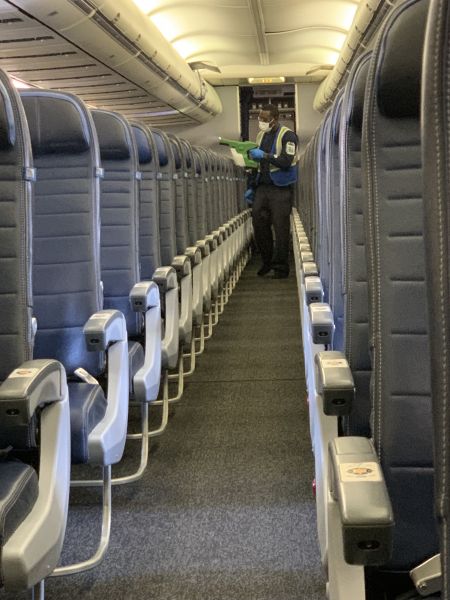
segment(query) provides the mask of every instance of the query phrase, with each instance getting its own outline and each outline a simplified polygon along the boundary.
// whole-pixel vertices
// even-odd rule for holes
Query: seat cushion
[[[88,438],[90,433],[103,418],[105,414],[107,403],[102,389],[100,385],[81,382],[70,382],[69,387],[70,416],[71,424],[71,455],[73,464],[85,463],[89,462],[88,443]]]
[[[3,547],[7,541],[30,512],[38,496],[38,478],[35,470],[31,467],[18,461],[10,460],[0,461],[0,546]]]
[[[133,383],[133,379],[138,370],[143,366],[144,362],[144,351],[142,346],[139,342],[129,341],[128,344],[129,369],[130,383],[130,395],[134,394]]]

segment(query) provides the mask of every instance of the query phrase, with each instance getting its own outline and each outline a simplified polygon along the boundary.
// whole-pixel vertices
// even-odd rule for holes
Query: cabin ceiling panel
[[[246,67],[246,77],[258,77],[280,75],[291,77],[305,77],[311,68],[323,64],[333,66],[337,60],[360,1],[356,0],[195,0],[191,2],[183,2],[179,0],[134,0],[187,62],[200,61],[214,65],[222,71],[222,75],[206,70],[202,70],[203,77],[214,84],[237,83],[242,81],[241,65]],[[281,70],[282,65],[290,64],[289,75]]]

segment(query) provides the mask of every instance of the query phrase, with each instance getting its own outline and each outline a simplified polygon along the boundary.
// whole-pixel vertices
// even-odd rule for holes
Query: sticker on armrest
[[[38,368],[16,368],[8,377],[9,379],[16,378],[28,377],[32,377],[38,373],[40,369]]]
[[[378,463],[374,462],[363,462],[359,463],[342,463],[339,465],[341,481],[345,483],[366,481],[375,482],[382,482],[382,477],[380,467]]]

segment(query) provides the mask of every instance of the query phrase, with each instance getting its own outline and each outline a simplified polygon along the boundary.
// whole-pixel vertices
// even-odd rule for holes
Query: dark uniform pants
[[[256,190],[255,198],[252,208],[252,216],[255,240],[262,256],[263,264],[283,273],[289,273],[289,264],[288,260],[289,252],[290,224],[290,217],[292,201],[292,192],[290,187],[278,187],[274,185],[261,184]],[[275,235],[275,248],[272,230],[272,225]]]

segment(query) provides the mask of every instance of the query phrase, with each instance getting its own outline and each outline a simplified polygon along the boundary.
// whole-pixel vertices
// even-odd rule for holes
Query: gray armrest
[[[305,277],[312,276],[318,276],[319,274],[317,266],[315,262],[313,261],[302,262],[302,267],[303,273]]]
[[[300,253],[302,263],[309,263],[314,261],[314,257],[312,252],[311,251],[307,251],[301,250]]]
[[[162,343],[162,364],[164,368],[174,369],[178,363],[179,343],[179,310],[178,287],[177,276],[174,267],[159,267],[155,272],[152,279],[159,286],[161,304],[163,308],[164,320],[164,331]]]
[[[146,281],[135,284],[130,293],[130,299],[132,306],[135,311],[144,313],[144,320],[145,350],[144,363],[134,376],[133,381],[134,394],[137,401],[144,402],[150,402],[156,400],[159,391],[161,372],[162,350],[161,327],[161,314],[159,289],[156,283],[152,281]]]
[[[196,242],[196,248],[200,249],[202,259],[203,259],[210,254],[210,247],[209,243],[205,240],[200,240]]]
[[[130,293],[130,301],[133,311],[138,312],[145,313],[150,309],[154,307],[160,308],[159,289],[156,283],[152,281],[143,281],[134,285]]]
[[[314,344],[321,344],[328,345],[332,343],[335,328],[333,316],[330,306],[326,303],[322,303],[313,303],[309,305],[310,322],[311,330],[311,336]]]
[[[126,439],[128,415],[129,395],[129,378],[128,339],[125,319],[122,313],[116,310],[110,309],[97,312],[88,321],[83,329],[89,350],[107,350],[107,407],[104,417],[91,432],[88,439],[88,450],[91,463],[102,465],[116,464],[122,457]]]
[[[205,237],[205,241],[209,243],[210,249],[210,275],[211,297],[213,300],[217,297],[219,285],[219,275],[220,267],[219,263],[218,238],[214,233]]]
[[[306,304],[308,305],[312,303],[323,302],[324,293],[322,283],[320,277],[316,276],[308,276],[304,278],[305,292],[305,296]]]
[[[39,490],[38,498],[27,516],[3,547],[1,560],[4,585],[7,590],[22,590],[35,585],[50,574],[59,562],[66,527],[70,485],[70,414],[65,370],[58,361],[34,360],[25,363],[11,375],[20,371],[28,371],[36,369],[36,377],[31,374],[13,376],[14,388],[16,383],[22,381],[22,392],[36,399],[31,402],[36,406],[45,406],[40,415],[40,445]],[[1,392],[8,379],[0,387]]]
[[[187,247],[184,254],[189,259],[191,266],[191,271],[197,265],[201,263],[202,258],[202,254],[201,250],[199,246],[189,246],[191,247]]]
[[[345,356],[342,352],[334,351],[324,351],[316,353],[315,360],[318,371],[318,393],[322,396],[324,413],[329,416],[342,416],[350,413],[355,394],[355,387],[353,377],[349,365]]]
[[[63,400],[66,387],[66,375],[64,367],[57,360],[39,359],[24,362],[20,367],[14,370],[0,386],[0,430],[3,436],[7,437],[9,431],[18,432],[21,428],[28,429],[28,425],[37,408],[45,405]]]
[[[217,249],[218,242],[217,237],[211,234],[204,237],[205,241],[208,245],[210,250],[210,254],[215,250]]]
[[[185,255],[180,255],[173,258],[172,265],[176,272],[179,284],[181,301],[180,303],[179,326],[179,341],[182,343],[190,343],[192,331],[192,313],[193,299],[192,276],[190,259]]]
[[[359,437],[340,437],[332,441],[329,446],[331,476],[330,483],[332,497],[338,502],[343,530],[344,555],[347,563],[368,566],[383,565],[389,560],[392,550],[392,535],[394,523],[393,513],[387,489],[375,449],[370,439]]]
[[[88,351],[105,351],[113,342],[123,341],[123,314],[116,310],[110,309],[99,311],[91,316],[84,326],[83,331]],[[125,331],[125,340],[126,338],[126,329]]]
[[[218,228],[218,231],[222,237],[223,242],[224,241],[228,239],[230,232],[227,226],[225,225],[223,225]]]
[[[192,272],[192,310],[193,320],[196,325],[200,325],[202,321],[203,309],[203,299],[202,278],[203,274],[202,255],[200,249],[195,246],[186,248],[185,254],[190,259]]]
[[[211,302],[211,277],[210,254],[210,246],[207,240],[200,240],[196,242],[196,247],[198,247],[202,254],[202,283],[203,309],[206,313],[210,310]]]

